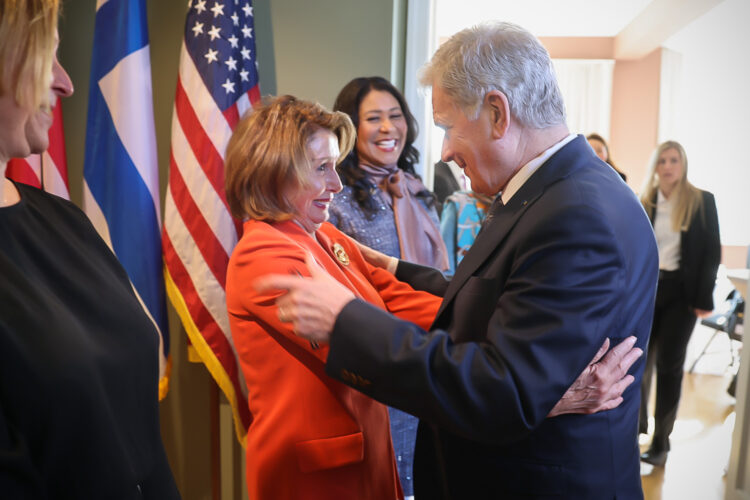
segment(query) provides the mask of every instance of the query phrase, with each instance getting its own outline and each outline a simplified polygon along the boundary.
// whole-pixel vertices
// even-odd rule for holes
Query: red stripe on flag
[[[20,183],[26,184],[37,188],[41,188],[41,183],[39,178],[29,163],[24,159],[13,158],[9,160],[6,170],[6,177]]]
[[[229,257],[192,197],[177,166],[172,152],[170,156],[170,181],[169,188],[176,207],[182,219],[204,260],[221,286],[225,289],[226,273]]]
[[[225,117],[229,123],[232,129],[234,129],[240,118],[238,108],[236,104],[233,105],[224,112]],[[232,218],[236,233],[238,236],[238,241],[241,236],[243,231],[243,222],[237,219],[232,216]]]
[[[65,143],[64,139],[62,109],[59,96],[57,102],[53,110],[53,124],[49,131],[49,144],[48,153],[58,170],[60,176],[64,182],[65,186],[69,190]]]
[[[254,103],[260,100],[260,92],[259,87],[260,86],[256,85],[250,89],[247,93],[249,97],[251,103]]]
[[[210,313],[205,307],[195,288],[194,283],[175,250],[166,232],[162,239],[162,244],[164,256],[164,261],[169,273],[179,290],[195,324],[223,367],[232,382],[235,394],[239,402],[237,410],[246,430],[252,419],[249,409],[243,395],[242,389],[239,385],[238,369],[232,346]]]
[[[236,103],[225,110],[223,114],[229,125],[232,130],[235,128],[240,118]]]
[[[198,162],[212,186],[219,195],[225,205],[229,211],[226,200],[224,184],[224,172],[223,159],[208,136],[190,103],[181,82],[178,77],[175,104],[175,111],[186,138]]]

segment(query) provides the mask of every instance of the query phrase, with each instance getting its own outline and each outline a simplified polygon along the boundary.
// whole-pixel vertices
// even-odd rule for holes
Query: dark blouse
[[[179,499],[161,440],[158,413],[158,335],[148,316],[143,312],[123,268],[79,208],[62,199],[18,183],[21,202],[0,209],[0,496],[4,498],[104,499]]]

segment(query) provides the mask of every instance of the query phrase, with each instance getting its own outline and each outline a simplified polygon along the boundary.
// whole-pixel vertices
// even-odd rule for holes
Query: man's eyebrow
[[[433,115],[433,121],[435,126],[439,128],[444,129],[448,128],[448,124],[444,122],[442,118],[441,117],[437,115]]]

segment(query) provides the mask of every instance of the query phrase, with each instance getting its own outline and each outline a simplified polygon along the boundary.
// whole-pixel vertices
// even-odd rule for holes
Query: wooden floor
[[[737,367],[731,365],[730,342],[725,334],[720,334],[714,340],[706,353],[700,358],[693,373],[685,373],[682,396],[677,420],[671,438],[671,450],[665,467],[655,467],[641,463],[642,483],[646,500],[718,500],[724,498],[725,484],[725,473],[728,463],[734,419],[734,398],[727,394],[726,389]],[[693,334],[688,350],[686,372],[711,336],[713,331],[699,324]],[[641,448],[644,452],[650,441],[650,436],[641,436]]]

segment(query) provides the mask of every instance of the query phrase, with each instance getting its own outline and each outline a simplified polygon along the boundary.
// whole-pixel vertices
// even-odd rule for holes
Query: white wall
[[[723,245],[747,245],[750,241],[750,198],[747,193],[750,186],[750,156],[747,151],[750,139],[750,71],[747,52],[750,47],[750,30],[747,25],[750,15],[750,2],[746,0],[726,0],[665,42],[666,47],[682,55],[682,74],[679,101],[670,130],[663,131],[664,135],[681,142],[686,149],[689,160],[689,179],[697,186],[712,192],[716,195],[721,231]]]

